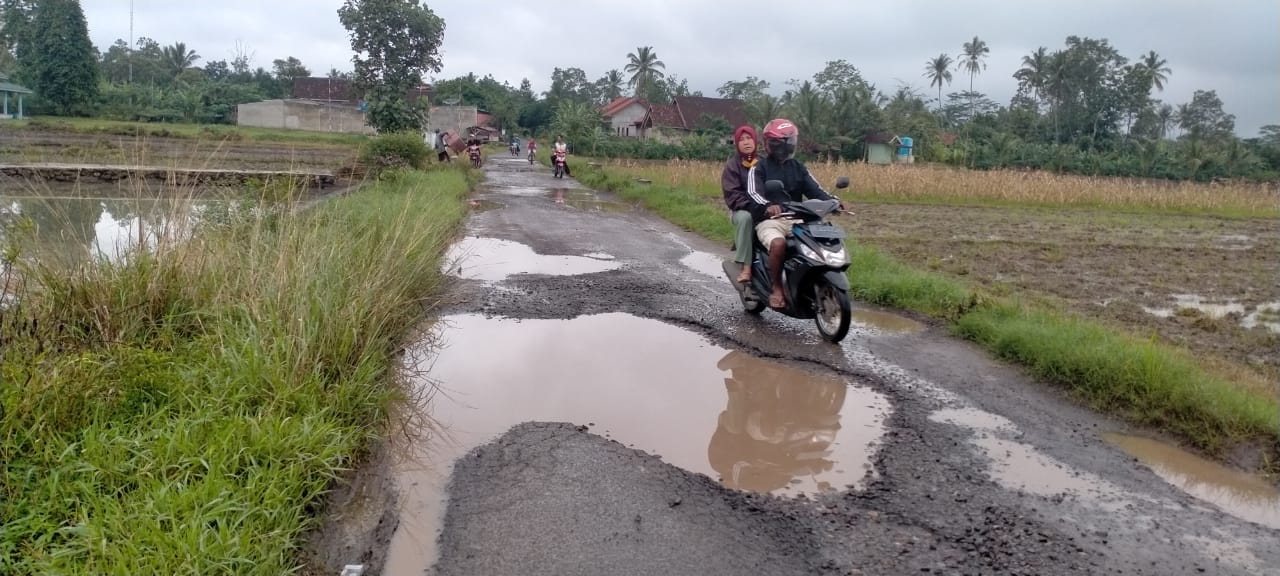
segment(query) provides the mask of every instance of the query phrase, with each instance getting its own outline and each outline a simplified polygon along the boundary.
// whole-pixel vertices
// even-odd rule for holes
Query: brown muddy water
[[[1159,476],[1179,489],[1236,517],[1272,528],[1280,529],[1280,489],[1258,477],[1234,470],[1171,445],[1153,439],[1119,434],[1106,434],[1105,439],[1149,467]]]
[[[788,496],[842,490],[864,479],[871,469],[870,459],[891,407],[886,397],[828,373],[814,372],[716,346],[698,334],[668,324],[624,314],[603,314],[567,320],[517,320],[464,315],[443,318],[435,327],[436,357],[422,350],[405,363],[408,373],[430,373],[430,379],[415,382],[422,391],[435,390],[423,413],[441,433],[412,443],[396,473],[401,492],[401,524],[391,542],[386,573],[420,573],[434,561],[437,532],[442,523],[450,463],[468,450],[502,434],[513,425],[529,421],[571,422],[633,447],[655,454],[673,465],[714,478],[729,488]]]

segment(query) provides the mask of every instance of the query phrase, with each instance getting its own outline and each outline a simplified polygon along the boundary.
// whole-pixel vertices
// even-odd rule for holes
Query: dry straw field
[[[928,165],[879,166],[862,163],[827,162],[810,164],[809,168],[824,185],[832,184],[839,175],[851,177],[853,197],[889,201],[944,203],[961,202],[978,204],[1005,203],[1136,209],[1238,216],[1280,217],[1280,187],[1273,183],[1236,182],[1207,184],[1053,174],[1048,172],[1004,170],[976,171]],[[698,187],[717,186],[721,165],[717,163],[686,161],[657,162],[617,160],[605,162],[608,167],[667,184]]]

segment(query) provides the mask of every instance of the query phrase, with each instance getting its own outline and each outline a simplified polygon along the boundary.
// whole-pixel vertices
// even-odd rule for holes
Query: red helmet
[[[799,130],[792,121],[782,118],[778,118],[769,122],[764,129],[763,135],[769,156],[779,160],[789,158],[793,155],[798,141]]]

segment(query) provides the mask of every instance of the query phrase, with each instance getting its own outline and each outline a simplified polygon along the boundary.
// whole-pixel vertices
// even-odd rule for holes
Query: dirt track
[[[901,325],[868,314],[839,348],[820,342],[812,325],[766,312],[760,319],[744,315],[724,278],[705,272],[709,254],[727,256],[727,249],[681,232],[664,221],[509,158],[495,157],[486,164],[487,178],[467,234],[520,243],[538,254],[522,259],[509,243],[499,257],[462,262],[457,298],[438,337],[445,343],[431,377],[463,398],[435,397],[435,418],[459,423],[457,454],[470,450],[450,471],[441,535],[419,534],[391,546],[396,529],[404,532],[440,506],[406,507],[398,521],[385,491],[431,500],[432,492],[406,481],[386,455],[366,468],[336,505],[316,544],[320,565],[365,562],[374,573],[421,573],[438,553],[433,574],[1280,574],[1280,530],[1243,520],[1179,490],[1103,439],[1108,432],[1132,432],[1117,422],[1095,415],[934,326],[918,332],[896,332]],[[712,358],[739,354],[768,360],[770,368],[847,381],[835,443],[852,444],[856,428],[875,427],[876,441],[865,454],[869,472],[799,497],[732,490],[733,479],[700,475],[700,463],[672,466],[700,455],[717,459],[716,437],[740,411],[749,422],[769,424],[771,401],[801,388],[781,385],[735,408],[735,391],[770,386],[734,372],[722,382],[677,378],[695,368],[662,371],[691,347],[707,347]],[[666,430],[679,428],[688,406],[701,405],[688,388],[706,385],[719,405],[708,417],[705,432],[654,456]],[[570,401],[610,381],[650,372],[651,395],[625,396],[635,385],[612,391],[621,407]],[[569,330],[597,314],[637,316],[635,331],[619,316],[590,330]],[[834,450],[832,475],[858,455]],[[576,372],[596,385],[563,391]],[[541,268],[533,262],[550,254],[565,257]],[[511,411],[487,421],[486,405]],[[637,360],[610,377],[608,365]],[[778,464],[761,456],[751,465],[765,469]],[[452,402],[469,402],[479,409],[450,408]],[[554,399],[542,412],[533,405],[546,397]],[[860,410],[880,397],[888,406]],[[686,344],[685,331],[705,343]],[[754,457],[742,448],[739,465]],[[580,359],[599,354],[601,365]],[[1265,509],[1253,518],[1270,523]],[[649,416],[627,421],[628,412]]]

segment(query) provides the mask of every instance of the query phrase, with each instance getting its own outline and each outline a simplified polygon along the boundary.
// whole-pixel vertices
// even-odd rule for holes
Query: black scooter
[[[851,321],[851,306],[848,294],[849,286],[845,272],[851,264],[844,245],[845,231],[826,220],[827,216],[839,210],[839,202],[834,200],[809,200],[783,204],[785,211],[777,217],[802,220],[793,227],[794,236],[788,239],[782,275],[787,306],[776,311],[790,317],[801,319],[814,319],[821,337],[830,342],[838,343],[848,334]],[[762,245],[756,237],[753,243],[754,249],[752,279],[749,287],[736,282],[742,266],[728,258],[723,261],[723,270],[739,294],[744,310],[752,314],[759,314],[767,308],[772,288],[768,260],[768,248]],[[769,193],[782,193],[782,182],[774,180],[765,183]],[[848,177],[840,177],[835,185],[837,189],[848,188]]]

